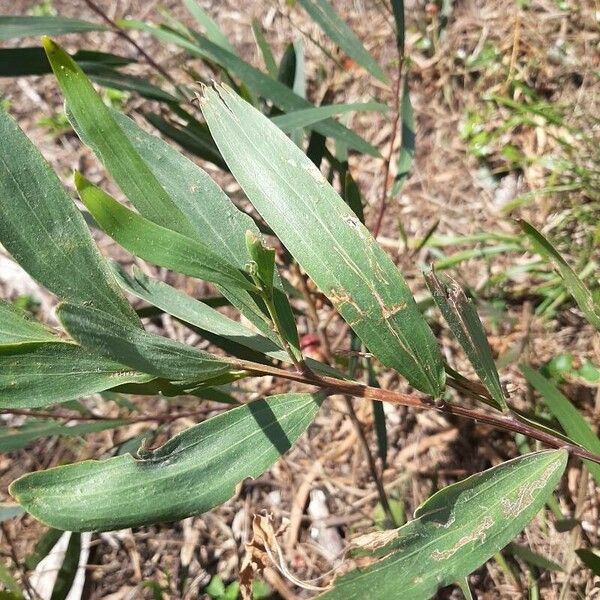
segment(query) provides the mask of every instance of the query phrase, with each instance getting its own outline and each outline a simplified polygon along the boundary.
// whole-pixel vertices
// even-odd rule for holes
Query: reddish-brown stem
[[[470,419],[476,422],[484,423],[498,429],[519,433],[555,448],[564,448],[571,454],[585,460],[589,460],[600,464],[600,456],[567,442],[559,437],[536,428],[509,415],[498,415],[453,404],[444,403],[440,404],[430,398],[367,386],[357,382],[342,380],[331,377],[314,374],[302,374],[283,370],[275,367],[242,361],[236,361],[235,365],[255,375],[271,375],[322,388],[329,394],[342,394],[405,406],[421,410],[435,410],[442,413]]]
[[[145,60],[152,67],[158,72],[168,81],[172,84],[176,85],[175,79],[162,67],[129,35],[92,0],[84,0],[88,7],[94,12],[112,28],[114,32],[136,48],[138,52]]]

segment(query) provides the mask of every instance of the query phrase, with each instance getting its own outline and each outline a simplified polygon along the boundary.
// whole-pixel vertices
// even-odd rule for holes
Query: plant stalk
[[[328,395],[342,394],[405,406],[421,410],[435,410],[444,414],[466,418],[489,425],[497,429],[519,433],[554,448],[564,448],[572,455],[584,460],[588,460],[600,464],[600,456],[546,432],[518,420],[511,415],[498,415],[491,413],[447,403],[437,404],[433,398],[425,397],[368,386],[360,383],[312,373],[299,373],[248,361],[231,360],[232,366],[245,370],[257,376],[263,376],[270,375],[309,385],[316,386],[326,391]]]

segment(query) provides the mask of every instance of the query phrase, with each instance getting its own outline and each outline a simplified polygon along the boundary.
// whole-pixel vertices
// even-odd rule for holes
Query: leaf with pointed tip
[[[25,16],[3,15],[0,18],[0,41],[3,41],[14,38],[33,37],[38,37],[42,35],[59,35],[71,33],[79,33],[93,31],[108,31],[107,27],[94,23],[81,20],[57,16]]]
[[[57,308],[57,315],[63,325],[72,337],[85,348],[89,348],[101,355],[126,365],[136,370],[173,381],[198,382],[207,381],[225,375],[232,370],[228,363],[218,357],[162,336],[156,335],[118,321],[110,315],[99,310],[83,306],[63,304]]]
[[[540,232],[527,222],[520,220],[519,224],[534,246],[536,251],[546,259],[550,259],[558,269],[568,291],[572,295],[589,322],[597,329],[600,330],[600,303],[596,302],[591,292],[571,267],[554,247]]]
[[[6,112],[0,106],[0,136],[3,146],[0,157],[0,242],[22,267],[34,278],[60,299],[78,303],[87,303],[134,323],[139,323],[139,319],[122,295],[108,267],[98,251],[82,216],[54,173],[36,148]]]
[[[404,0],[391,0],[392,11],[393,13],[395,25],[396,41],[399,56],[403,57],[405,49],[405,21]]]
[[[123,91],[136,93],[143,97],[168,103],[177,102],[178,98],[159,87],[151,83],[146,79],[129,74],[121,72],[111,67],[102,65],[95,65],[90,67],[85,65],[81,65],[82,69],[94,82],[103,87],[116,89]]]
[[[378,534],[368,534],[356,540],[355,547],[379,560],[363,568],[359,568],[337,578],[331,589],[318,597],[324,600],[352,600],[364,598],[364,590],[368,590],[371,600],[425,600],[433,596],[438,589],[462,580],[510,542],[534,517],[551,494],[565,469],[568,456],[566,450],[553,450],[529,454],[504,463],[440,490],[416,510],[414,519],[399,529]]]
[[[193,43],[176,33],[140,22],[128,19],[119,22],[121,26],[139,29],[149,33],[163,41],[173,43],[183,48],[193,55],[215,63],[233,73],[242,80],[245,84],[254,94],[262,96],[270,100],[282,110],[286,112],[310,108],[314,107],[310,102],[299,96],[292,90],[284,84],[273,79],[231,53],[213,43],[208,39],[201,36],[196,38]],[[380,157],[379,151],[353,131],[332,120],[326,120],[313,124],[310,128],[326,136],[342,140],[350,147],[360,152],[374,156]]]
[[[89,351],[70,343],[43,343],[43,344],[0,345],[0,409],[44,407],[100,392],[125,383],[142,383],[151,380],[151,376],[131,369],[123,364],[106,358],[93,351]],[[140,331],[135,325],[128,325],[133,329]],[[113,317],[120,324],[125,323]]]
[[[24,313],[14,306],[4,301],[0,300],[0,345],[7,344],[21,344],[41,342],[60,342],[61,340],[47,328],[41,324],[31,319],[27,318]]]
[[[600,440],[584,417],[570,401],[556,388],[552,382],[544,377],[541,373],[526,365],[521,365],[520,369],[529,384],[541,394],[546,404],[565,432],[573,441],[593,453],[600,454]],[[600,465],[589,461],[583,461],[599,486],[600,484]]]
[[[306,109],[289,112],[285,114],[272,117],[271,121],[284,131],[289,132],[298,128],[304,128],[336,115],[351,112],[386,112],[390,109],[385,105],[377,102],[357,102],[355,103],[327,105]]]
[[[135,267],[133,277],[129,275],[119,266],[114,266],[115,274],[118,283],[126,291],[153,304],[183,322],[194,326],[214,344],[225,349],[219,338],[231,341],[233,346],[227,347],[228,352],[236,356],[237,346],[242,346],[270,358],[289,363],[291,358],[278,344],[220,313],[211,307],[164,283],[152,279]],[[328,365],[309,358],[305,361],[313,371],[340,378],[343,376]],[[213,334],[218,338],[209,338],[205,332]],[[164,395],[175,395],[163,389]],[[176,394],[192,393],[178,390]],[[257,362],[265,361],[253,359]]]
[[[390,193],[391,197],[395,197],[400,191],[404,183],[408,177],[414,160],[415,152],[415,126],[414,117],[407,77],[405,77],[400,108],[401,128],[401,141],[397,163],[397,172]]]
[[[124,290],[155,305],[175,317],[200,329],[223,337],[236,343],[286,363],[290,357],[275,342],[249,329],[240,323],[231,319],[214,309],[165,283],[152,279],[143,273],[140,269],[134,268],[133,276],[128,275],[122,268],[115,266],[115,274],[118,282]]]
[[[261,236],[249,230],[246,233],[246,243],[251,264],[255,266],[255,274],[252,276],[256,278],[257,284],[270,298],[273,292],[273,279],[275,267],[275,249],[271,247],[267,247],[264,243]]]
[[[52,72],[52,70],[43,47],[20,47],[16,48],[0,48],[0,77],[9,77],[46,74]],[[73,59],[81,66],[84,71],[100,66],[119,67],[136,61],[132,59],[108,53],[85,50],[79,50],[73,55]]]
[[[438,398],[444,388],[444,371],[442,357],[433,334],[419,311],[407,285],[394,264],[310,160],[275,126],[263,115],[226,88],[220,86],[215,90],[206,90],[202,108],[214,138],[231,170],[252,203],[290,252],[377,358],[387,366],[397,370],[417,388]]]
[[[140,156],[146,163],[166,191],[180,209],[194,229],[195,237],[224,259],[240,269],[244,269],[248,259],[244,233],[249,229],[258,235],[259,230],[251,218],[236,207],[207,173],[162,140],[142,130],[131,119],[114,111],[113,116]],[[218,289],[266,337],[278,344],[279,342],[264,308],[253,295],[237,286],[218,285]],[[295,319],[278,275],[275,279],[274,296],[278,311],[286,328],[287,338],[293,348],[299,349],[299,340],[291,337],[295,331]]]
[[[288,450],[314,419],[322,400],[318,395],[292,393],[259,400],[224,413],[182,432],[154,451],[144,452],[142,459],[136,459],[128,454],[102,461],[87,461],[26,475],[12,483],[9,489],[11,495],[33,516],[52,527],[74,531],[119,529],[164,521],[171,521],[202,513],[224,502],[233,495],[235,486],[246,478],[259,476]]]
[[[531,565],[543,569],[551,571],[560,571],[564,572],[565,568],[559,564],[525,546],[519,545],[511,542],[506,549],[509,553]]]
[[[277,79],[278,70],[273,53],[266,39],[259,22],[257,19],[252,19],[252,29],[254,37],[260,51],[268,73],[273,79]]]
[[[437,306],[442,313],[451,330],[464,350],[476,373],[490,394],[493,406],[501,410],[507,410],[507,405],[488,341],[484,329],[473,304],[457,282],[448,277],[443,280],[437,277],[432,269],[427,269],[424,274],[427,285]]]
[[[159,225],[187,234],[191,232],[191,227],[179,209],[170,198],[114,120],[112,111],[106,106],[83,71],[61,47],[48,38],[43,38],[42,42],[53,70],[65,96],[69,116],[76,131],[99,158],[115,181],[134,206],[148,218]]]
[[[181,273],[211,282],[252,290],[256,288],[240,270],[230,264],[199,241],[158,225],[125,207],[105,192],[76,172],[75,177],[75,184],[82,201],[96,222],[109,236],[134,255],[154,264]]]
[[[237,53],[234,47],[223,32],[219,26],[201,6],[196,0],[183,0],[183,4],[187,10],[201,26],[206,33],[206,37],[212,42],[227,51],[235,55]]]
[[[600,576],[600,555],[595,552],[583,548],[575,550],[575,552],[580,560],[597,576]]]
[[[297,0],[333,42],[350,57],[381,81],[387,82],[388,78],[377,62],[365,48],[356,35],[339,15],[335,11],[327,0]]]

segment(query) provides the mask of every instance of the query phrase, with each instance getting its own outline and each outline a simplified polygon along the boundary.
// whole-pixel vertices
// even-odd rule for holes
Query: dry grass
[[[593,123],[588,133],[597,140],[599,39],[594,0],[570,1],[571,11],[561,11],[553,0],[530,0],[526,11],[512,0],[456,0],[448,24],[430,50],[423,49],[423,39],[432,36],[432,24],[423,2],[406,2],[409,16],[408,53],[411,59],[410,84],[417,122],[417,155],[411,178],[386,213],[381,241],[394,256],[416,294],[423,292],[419,266],[435,258],[430,248],[408,253],[400,241],[399,222],[410,240],[419,240],[438,221],[436,235],[480,232],[515,233],[512,217],[523,217],[557,236],[566,235],[573,243],[564,247],[574,258],[600,215],[600,201],[592,189],[540,195],[507,215],[501,208],[506,202],[489,178],[513,177],[517,183],[508,198],[547,187],[549,170],[536,160],[560,149],[556,139],[578,123]],[[180,523],[94,536],[88,570],[87,597],[119,599],[153,597],[142,582],[155,581],[166,588],[166,598],[198,598],[214,573],[226,581],[236,580],[253,513],[267,511],[293,522],[281,543],[288,566],[297,578],[325,585],[341,562],[330,550],[344,548],[350,536],[371,530],[378,496],[342,399],[332,398],[297,445],[265,475],[240,487],[234,499],[212,512]],[[514,437],[463,421],[386,406],[390,451],[383,477],[389,494],[400,501],[409,515],[435,489],[517,455]],[[573,548],[598,546],[598,490],[583,477],[580,464],[573,461],[556,496],[564,513],[584,519],[592,530],[574,538],[537,518],[518,541],[572,569],[569,573],[537,572],[541,599],[594,597],[592,577],[573,558]],[[550,319],[540,319],[531,310],[537,299],[515,295],[507,284],[501,318],[488,321],[491,345],[498,355],[516,347],[522,351],[519,359],[540,366],[560,352],[571,351],[577,361],[600,360],[600,342],[568,302]],[[73,167],[102,179],[96,162],[71,134],[52,140],[37,119],[60,109],[61,100],[52,77],[3,82],[3,95],[11,101],[11,111],[67,184]],[[524,81],[552,106],[568,106],[563,124],[551,128],[542,123],[512,128],[495,141],[484,160],[474,157],[460,133],[469,110],[483,115],[489,95],[509,95],[511,80]],[[259,0],[244,4],[228,1],[205,3],[246,60],[261,64],[249,29],[252,17],[260,18],[278,55],[292,36],[299,35],[331,47],[321,32],[295,7]],[[24,472],[89,457],[101,457],[147,426],[138,423],[130,428],[93,435],[84,440],[42,440],[24,450],[0,457],[0,498],[5,496],[8,483]],[[390,103],[392,93],[347,61],[342,71],[309,40],[306,45],[310,97],[319,101],[327,91],[330,101],[349,102],[372,97]],[[334,3],[386,69],[394,71],[395,51],[390,19],[378,2],[353,1]],[[492,560],[470,578],[477,598],[526,598],[527,578],[516,579]],[[476,257],[457,266],[457,276],[490,301],[494,292],[483,285],[489,276],[530,259],[518,254],[501,254],[488,261]],[[368,223],[373,223],[383,183],[381,161],[352,155],[350,165],[367,203]],[[386,149],[392,129],[388,118],[375,114],[356,115],[350,125],[377,146]],[[28,516],[11,521],[7,529],[18,557],[26,556],[44,528]],[[158,2],[115,0],[100,3],[111,16],[157,17]],[[172,48],[159,46],[146,35],[133,35],[176,78],[182,77],[180,55]],[[529,407],[534,400],[512,362],[502,373],[516,403]],[[196,399],[141,401],[150,414],[196,410]],[[580,408],[596,421],[597,389],[573,385],[569,391]],[[114,35],[86,34],[86,46],[128,54],[133,50]],[[468,373],[469,367],[455,342],[440,328],[440,339],[449,364]],[[153,325],[169,335],[196,345],[199,338],[165,316]],[[311,596],[272,571],[266,579],[285,599]],[[81,0],[56,0],[53,4],[63,15],[94,19]],[[245,384],[251,397],[290,389],[287,385],[265,379]],[[366,402],[354,405],[374,450],[373,412]],[[502,156],[502,148],[510,142],[526,157],[517,168]],[[477,71],[466,63],[493,46],[497,57]],[[12,274],[8,282],[0,269],[0,282],[12,297],[25,288],[22,280]],[[492,131],[514,114],[500,106],[484,125]],[[166,425],[160,440],[196,422],[189,417]],[[405,389],[407,385],[392,373],[380,373],[382,387]],[[92,406],[107,417],[119,414],[116,405],[94,398]],[[238,202],[240,194],[233,181],[212,169],[212,173]],[[176,0],[160,3],[186,22],[189,18]],[[12,13],[25,12],[37,3],[21,0],[8,7]],[[109,240],[99,238],[105,252],[128,261]],[[171,276],[169,280],[196,294],[207,290]],[[37,291],[44,300],[43,316],[51,320],[52,299]],[[327,331],[333,341],[343,325],[334,317]],[[593,145],[581,162],[597,169]],[[524,289],[536,282],[527,271],[518,283]],[[81,37],[67,36],[67,46],[78,47]],[[311,332],[311,323],[301,319],[302,334]],[[207,403],[205,408],[215,415],[222,408]],[[133,98],[127,107],[133,111],[142,103]],[[16,417],[3,417],[7,423],[18,425]],[[328,307],[321,307],[321,318],[328,319]],[[2,537],[2,552],[7,551],[7,538]],[[143,64],[135,69],[150,74]],[[452,596],[443,590],[440,599]]]

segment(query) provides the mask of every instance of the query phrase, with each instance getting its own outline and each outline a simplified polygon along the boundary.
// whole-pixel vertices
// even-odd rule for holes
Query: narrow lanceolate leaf
[[[98,251],[82,216],[56,176],[39,152],[19,128],[10,116],[0,108],[0,139],[2,143],[0,154],[0,242],[27,272],[60,299],[100,307],[118,317],[139,323],[137,317],[122,295],[108,267]]]
[[[207,90],[202,108],[214,138],[231,170],[252,203],[287,248],[377,358],[387,366],[399,371],[417,388],[436,397],[442,393],[444,386],[443,362],[435,338],[419,311],[407,285],[394,264],[310,160],[275,126],[264,116],[227,89],[220,87],[216,90]]]
[[[64,304],[57,309],[57,314],[65,328],[74,339],[84,347],[89,348],[100,354],[137,370],[170,380],[177,381],[200,382],[226,375],[232,369],[227,363],[212,355],[175,341],[120,322],[106,313],[89,307]]]
[[[259,48],[268,73],[273,79],[277,79],[278,68],[272,51],[266,39],[258,20],[253,19],[252,24],[252,30],[257,44]]]
[[[405,77],[404,81],[402,97],[400,109],[401,127],[401,141],[397,163],[397,171],[392,188],[390,193],[393,198],[398,194],[409,175],[414,160],[415,152],[415,124],[407,77]]]
[[[112,238],[131,253],[152,263],[178,272],[204,280],[251,290],[255,287],[240,270],[230,264],[199,241],[176,232],[155,223],[128,209],[102,190],[91,183],[80,174],[75,172],[75,183],[81,199],[99,226]]]
[[[225,50],[202,36],[196,37],[193,43],[174,32],[131,20],[124,20],[119,23],[124,27],[132,27],[148,32],[158,39],[175,44],[183,48],[193,55],[212,62],[224,68],[237,76],[255,94],[271,100],[277,107],[286,112],[310,108],[314,107],[310,102],[294,93],[289,87],[265,74],[244,61],[234,54]],[[332,120],[327,120],[314,124],[311,128],[325,136],[336,138],[346,142],[349,147],[363,153],[379,157],[379,151],[353,131]]]
[[[149,219],[160,225],[183,232],[189,232],[190,228],[184,216],[168,196],[145,163],[140,158],[130,142],[113,119],[112,113],[96,92],[88,78],[70,56],[58,45],[48,38],[43,38],[42,42],[53,70],[65,96],[68,111],[73,120],[74,127],[86,145],[90,146],[119,186],[135,207]]]
[[[307,394],[285,394],[253,402],[208,420],[183,432],[152,452],[144,452],[142,458],[137,459],[128,454],[102,461],[88,461],[30,474],[12,483],[10,493],[28,512],[52,527],[74,531],[119,529],[164,521],[171,521],[202,513],[224,502],[233,495],[235,486],[246,478],[259,476],[284,454],[312,422],[321,402],[321,397]]]
[[[204,30],[208,39],[212,42],[231,53],[236,54],[236,50],[216,22],[201,6],[197,0],[183,0],[184,6],[200,25]]]
[[[24,75],[39,75],[51,72],[51,67],[43,47],[18,47],[16,48],[0,48],[0,77],[12,77]],[[110,67],[126,66],[135,60],[113,54],[86,50],[80,50],[73,55],[73,59],[81,66],[84,71],[93,69],[101,66]]]
[[[123,269],[116,267],[115,274],[118,282],[124,290],[147,301],[175,317],[200,329],[225,338],[231,341],[271,357],[286,362],[290,359],[287,353],[271,340],[249,329],[240,323],[227,317],[213,308],[162,282],[150,278],[138,269],[134,268],[133,276],[128,275]]]
[[[194,230],[193,236],[225,260],[240,269],[244,269],[248,259],[244,233],[249,230],[257,234],[259,230],[253,220],[235,206],[208,174],[164,141],[142,130],[131,119],[114,111],[113,116],[140,156],[146,163],[165,190],[182,212]],[[218,285],[219,289],[227,299],[267,337],[277,344],[278,340],[263,309],[249,292],[233,285]],[[274,297],[279,310],[288,326],[287,330],[294,331],[294,316],[277,274],[275,281]],[[299,348],[299,342],[290,340],[292,347]]]
[[[479,318],[475,307],[472,302],[466,295],[458,283],[450,278],[439,279],[432,269],[425,271],[425,280],[435,302],[442,313],[451,330],[461,345],[480,379],[490,394],[494,406],[502,411],[507,409],[506,401],[492,354],[483,326]]]
[[[6,16],[0,16],[0,41],[3,41],[14,38],[31,37],[38,37],[42,35],[60,35],[70,33],[78,33],[92,31],[104,31],[108,28],[98,24],[76,19],[57,16],[18,16],[8,15]]]
[[[7,344],[21,344],[41,342],[49,342],[60,341],[60,339],[47,328],[41,324],[33,320],[26,317],[24,313],[12,305],[0,300],[0,345]]]
[[[336,579],[331,590],[319,597],[328,600],[351,600],[364,598],[364,590],[368,590],[371,600],[425,600],[433,596],[438,589],[462,580],[510,542],[534,517],[551,494],[566,466],[568,455],[564,449],[530,454],[510,461],[442,489],[426,501],[415,513],[415,519],[395,531],[365,535],[355,540],[356,547],[379,560],[368,566],[353,571]]]
[[[526,365],[521,365],[520,369],[530,385],[540,393],[546,404],[565,432],[573,441],[593,453],[600,454],[600,440],[584,417],[574,405],[556,388],[554,384],[537,371]],[[589,461],[584,461],[597,484],[600,485],[600,465]]]
[[[388,78],[379,65],[350,28],[345,22],[334,10],[330,3],[326,0],[298,0],[314,21],[318,24],[334,43],[340,47],[347,55],[361,65],[374,76],[382,81],[387,82]]]
[[[391,4],[394,18],[397,47],[400,57],[404,57],[405,41],[405,23],[404,4],[404,0],[391,0]]]
[[[557,268],[563,280],[568,291],[573,297],[589,322],[597,329],[600,330],[600,305],[594,298],[591,292],[571,267],[554,247],[540,232],[527,222],[520,220],[519,224],[534,246],[535,250],[541,255],[552,262]]]
[[[282,130],[288,132],[298,128],[303,128],[336,115],[351,112],[386,112],[390,109],[385,105],[377,102],[358,102],[356,103],[328,105],[295,111],[273,117],[271,120]]]
[[[0,408],[32,408],[49,406],[99,392],[127,383],[141,383],[150,381],[152,377],[115,361],[106,358],[93,351],[89,351],[71,343],[0,345]]]

